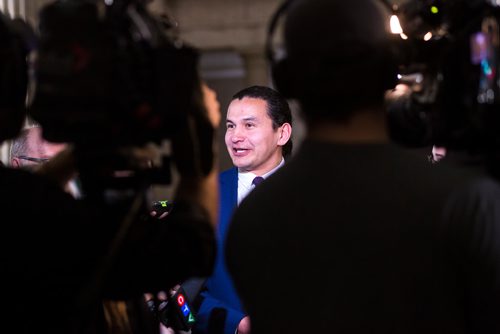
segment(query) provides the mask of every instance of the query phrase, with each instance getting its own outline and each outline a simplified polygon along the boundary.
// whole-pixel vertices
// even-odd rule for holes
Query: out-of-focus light
[[[401,39],[406,40],[408,39],[408,36],[403,33],[400,34]]]
[[[417,73],[403,74],[405,75],[399,74],[398,73],[397,78],[401,81],[407,85],[420,84],[423,82],[423,74],[418,72]]]
[[[489,60],[483,60],[481,63],[481,65],[483,72],[486,76],[491,78],[493,73],[492,67],[490,65],[488,61]]]
[[[428,41],[432,38],[433,34],[431,32],[427,32],[424,36],[424,38],[423,36],[424,41]]]
[[[435,6],[431,6],[430,9],[431,13],[434,14],[438,14],[439,12],[439,8]]]
[[[110,6],[113,5],[114,0],[106,0],[104,1],[106,5]]]
[[[392,15],[390,19],[390,24],[391,32],[394,34],[399,34],[403,33],[403,31],[398,18],[396,15]]]

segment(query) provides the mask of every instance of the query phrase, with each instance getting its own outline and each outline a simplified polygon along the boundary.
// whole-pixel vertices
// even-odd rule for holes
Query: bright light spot
[[[106,0],[104,1],[106,5],[111,6],[113,4],[114,0]]]
[[[482,69],[483,69],[483,73],[487,76],[491,76],[493,73],[492,69],[488,61],[487,60],[483,60],[481,63]]]
[[[431,32],[427,32],[424,36],[424,38],[423,36],[424,41],[429,41],[432,37],[433,36]]]
[[[439,10],[438,7],[434,6],[431,6],[430,11],[431,9],[431,13],[436,14],[440,11]]]
[[[391,32],[394,34],[399,34],[403,33],[403,31],[398,18],[396,15],[392,15],[390,19],[390,24]]]
[[[403,33],[400,34],[401,39],[406,40],[408,39],[408,36]]]

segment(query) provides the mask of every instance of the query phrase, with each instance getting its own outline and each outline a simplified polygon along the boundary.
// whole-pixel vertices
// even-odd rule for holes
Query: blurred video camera
[[[389,95],[389,121],[396,138],[409,146],[418,147],[434,145],[477,153],[491,152],[500,148],[500,1],[490,0],[417,0],[405,2],[393,8],[401,27],[399,43],[400,83],[409,88],[405,91]]]
[[[59,0],[42,8],[40,15],[38,50],[34,65],[35,81],[35,92],[29,113],[43,126],[43,136],[49,141],[74,143],[77,150],[95,153],[89,157],[93,164],[102,164],[108,156],[112,156],[117,169],[135,169],[126,159],[115,153],[125,147],[140,146],[148,143],[161,144],[162,140],[179,138],[173,145],[184,151],[183,156],[197,156],[199,158],[176,162],[188,171],[184,174],[207,174],[212,164],[212,152],[211,139],[213,130],[208,120],[204,106],[198,73],[198,52],[178,39],[175,32],[175,24],[171,20],[151,15],[144,0]],[[161,174],[165,178],[168,162]],[[158,183],[170,183],[170,177]],[[153,169],[148,169],[145,174],[153,173]]]

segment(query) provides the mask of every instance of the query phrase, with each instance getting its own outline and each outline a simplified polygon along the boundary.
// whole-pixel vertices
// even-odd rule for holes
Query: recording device
[[[154,201],[152,204],[152,210],[156,212],[156,217],[160,217],[165,213],[170,213],[172,210],[174,206],[172,201],[166,200],[160,200],[158,201]]]
[[[42,125],[44,139],[49,141],[71,143],[75,151],[78,174],[84,196],[82,201],[102,208],[102,212],[111,220],[119,221],[119,229],[112,240],[110,248],[96,272],[93,284],[82,292],[83,307],[92,307],[88,297],[97,296],[102,282],[109,272],[135,227],[150,218],[151,202],[147,192],[152,184],[169,184],[171,164],[175,166],[181,178],[198,178],[206,175],[211,171],[213,163],[213,141],[214,129],[207,115],[198,70],[198,51],[178,38],[174,20],[153,15],[148,9],[144,0],[56,0],[43,7],[39,14],[39,34],[37,53],[34,63],[35,90],[28,114]],[[171,152],[152,160],[148,150],[149,146],[161,146],[166,141],[170,142]],[[173,303],[162,312],[166,317],[177,316]],[[191,320],[187,318],[174,325],[184,328]],[[170,202],[160,203],[160,209],[171,210]]]
[[[289,8],[300,1],[289,0],[283,2],[272,18],[269,26],[266,44],[266,52],[275,86],[288,98],[298,98],[304,92],[313,97],[316,91],[326,88],[335,91],[337,97],[349,96],[349,100],[356,100],[357,96],[365,96],[369,93],[363,86],[371,87],[372,83],[379,83],[383,72],[388,78],[386,88],[390,90],[387,100],[389,126],[392,138],[402,144],[411,147],[444,146],[451,150],[463,150],[479,154],[493,151],[500,146],[499,80],[499,36],[500,2],[493,0],[405,0],[401,1],[379,0],[372,1],[384,6],[398,17],[403,31],[390,38],[394,56],[389,52],[381,56],[389,60],[386,66],[377,65],[362,67],[360,63],[366,65],[369,61],[361,61],[338,68],[331,64],[317,65],[319,71],[313,74],[309,67],[304,71],[293,64],[282,41],[276,41],[280,24]],[[311,85],[307,83],[308,76],[326,81],[323,85]],[[334,78],[343,85],[332,85],[323,78]],[[325,23],[331,29],[334,23]],[[311,50],[317,46],[311,41]],[[378,49],[390,49],[381,45]],[[329,96],[326,92],[317,96]],[[393,79],[397,73],[398,79]],[[395,85],[398,89],[392,90]]]
[[[159,321],[164,325],[178,331],[189,332],[196,321],[195,315],[192,311],[185,293],[182,287],[179,287],[173,295],[165,300],[161,300],[151,299],[147,301],[148,307],[156,316]]]
[[[389,115],[393,131],[406,134],[399,137],[405,145],[416,146],[438,145],[454,150],[463,150],[475,154],[492,153],[500,147],[500,113],[499,40],[500,5],[497,1],[483,0],[420,0],[403,3],[393,11],[399,18],[403,32],[399,41],[400,59],[400,82],[409,88],[406,93],[389,96]]]
[[[213,131],[204,108],[198,70],[198,51],[180,41],[175,32],[176,22],[151,15],[143,0],[59,0],[42,8],[40,15],[38,52],[35,63],[36,88],[32,104],[29,111],[32,117],[42,125],[44,138],[50,141],[74,143],[77,152],[84,155],[79,160],[80,164],[93,164],[87,169],[94,169],[96,164],[109,163],[109,169],[130,170],[154,183],[170,183],[170,176],[157,181],[156,176],[170,173],[169,161],[160,160],[161,172],[155,172],[156,166],[145,168],[137,167],[124,148],[139,147],[149,143],[160,144],[167,139],[173,142],[173,159],[183,175],[206,175],[212,167],[212,141]],[[102,176],[97,173],[90,178],[95,180]]]
[[[35,90],[32,102],[29,106],[29,115],[41,124],[44,138],[50,141],[72,143],[76,153],[78,173],[84,195],[82,201],[99,213],[99,222],[118,225],[116,233],[102,238],[110,238],[109,246],[99,260],[89,280],[75,296],[78,318],[74,320],[77,332],[87,332],[87,326],[92,326],[95,301],[100,301],[117,258],[121,257],[121,252],[133,224],[141,224],[151,208],[145,190],[153,183],[170,181],[170,157],[164,157],[161,171],[150,164],[144,165],[133,149],[150,143],[159,144],[168,138],[172,144],[172,158],[182,178],[198,177],[208,174],[212,167],[213,128],[206,114],[197,68],[198,54],[196,50],[180,41],[171,30],[174,25],[152,15],[142,0],[56,0],[45,6],[40,13],[40,24],[34,68]],[[28,75],[27,56],[29,49],[21,40],[22,36],[13,29],[16,23],[0,14],[0,36],[2,43],[0,50],[0,135],[2,140],[15,137],[24,120]],[[182,302],[183,290],[173,295],[170,305],[161,308],[162,319],[172,327],[184,329],[192,325],[194,319],[187,302]],[[172,208],[171,201],[160,201],[160,207],[168,211]]]

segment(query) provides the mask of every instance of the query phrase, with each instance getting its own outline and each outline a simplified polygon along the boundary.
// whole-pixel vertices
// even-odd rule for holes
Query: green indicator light
[[[430,13],[437,14],[439,11],[438,7],[434,6],[431,6],[430,10],[432,12]]]

